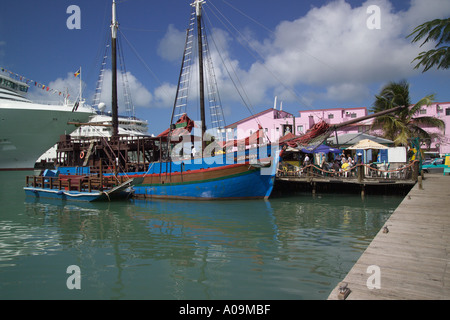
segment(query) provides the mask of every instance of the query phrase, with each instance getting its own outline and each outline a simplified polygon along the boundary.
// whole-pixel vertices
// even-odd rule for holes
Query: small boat
[[[27,196],[38,198],[44,198],[87,202],[121,200],[130,198],[134,191],[132,187],[135,183],[139,182],[140,178],[133,178],[127,179],[123,177],[119,180],[112,176],[107,177],[91,175],[60,175],[57,170],[45,170],[41,176],[27,176],[26,181],[26,186],[24,190]]]

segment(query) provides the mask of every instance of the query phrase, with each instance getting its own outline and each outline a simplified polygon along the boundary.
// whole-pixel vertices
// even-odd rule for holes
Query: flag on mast
[[[74,74],[75,77],[79,76],[81,72],[81,68],[79,68],[78,71],[77,70]]]

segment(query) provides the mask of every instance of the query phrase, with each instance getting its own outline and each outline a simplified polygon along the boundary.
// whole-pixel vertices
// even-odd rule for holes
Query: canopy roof
[[[343,151],[337,148],[333,148],[329,146],[321,144],[322,145],[317,146],[313,146],[302,148],[301,151],[305,153],[340,153]]]
[[[363,133],[349,133],[347,134],[339,134],[337,138],[335,136],[327,139],[327,144],[344,148],[351,146],[365,139],[369,139],[375,142],[386,145],[393,145],[394,141],[375,136]]]
[[[373,141],[369,139],[364,139],[355,144],[347,149],[352,150],[358,150],[377,149],[387,149],[388,147]]]

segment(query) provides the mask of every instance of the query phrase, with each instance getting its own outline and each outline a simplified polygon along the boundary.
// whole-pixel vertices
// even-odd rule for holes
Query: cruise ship
[[[86,107],[81,105],[75,108],[67,103],[60,105],[41,104],[33,102],[26,98],[29,87],[26,83],[17,80],[10,77],[6,74],[0,72],[0,170],[33,170],[36,161],[42,154],[56,143],[59,139],[60,135],[72,133],[76,128],[72,123],[83,122],[88,122],[91,116],[95,115],[94,111],[91,107]]]
[[[96,114],[89,122],[79,127],[71,134],[72,138],[106,137],[112,137],[112,118],[111,114],[105,112],[105,104],[101,102],[98,106],[99,111]],[[148,121],[139,119],[134,116],[119,116],[118,121],[118,134],[128,136],[144,136],[148,135]]]
[[[98,107],[99,111],[91,118],[89,122],[81,125],[74,131],[70,134],[71,138],[85,140],[91,138],[96,138],[103,137],[108,138],[112,136],[112,118],[111,114],[105,112],[105,103],[99,103]],[[135,137],[148,135],[148,122],[145,120],[139,119],[134,116],[118,116],[118,132],[119,136],[126,136]],[[57,146],[56,144],[39,157],[36,163],[36,168],[44,167],[48,164],[51,166],[56,157],[56,152]]]

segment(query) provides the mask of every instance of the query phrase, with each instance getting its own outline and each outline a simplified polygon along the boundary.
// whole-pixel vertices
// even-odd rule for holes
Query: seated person
[[[371,170],[370,171],[371,176],[376,176],[378,173],[377,168],[378,170],[378,167],[376,163],[374,162],[372,162],[369,167],[370,167]]]
[[[337,173],[339,173],[340,169],[339,161],[338,160],[334,160],[336,161],[333,163],[332,169]]]
[[[344,171],[348,170],[349,166],[350,166],[347,160],[346,161],[344,158],[343,163],[341,167],[343,171]]]

